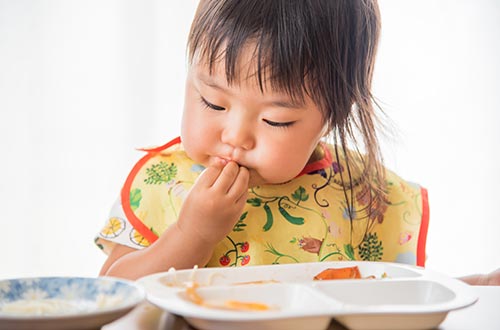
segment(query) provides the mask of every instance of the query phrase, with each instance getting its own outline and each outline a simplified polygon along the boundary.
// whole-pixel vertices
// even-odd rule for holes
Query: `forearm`
[[[213,246],[207,246],[206,242],[202,242],[198,240],[187,237],[174,224],[165,231],[156,242],[146,248],[122,255],[111,264],[108,269],[104,270],[102,275],[119,277],[134,280],[149,274],[166,271],[172,267],[176,269],[187,269],[195,266],[204,267],[208,262],[212,254]]]

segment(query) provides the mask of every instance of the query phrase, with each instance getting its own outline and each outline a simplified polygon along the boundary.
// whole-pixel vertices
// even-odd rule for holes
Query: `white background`
[[[128,172],[141,154],[133,148],[161,144],[178,134],[183,101],[186,37],[197,1],[65,0],[0,0],[0,278],[39,275],[73,275],[96,276],[105,257],[93,244],[94,236],[102,226]],[[394,137],[384,139],[383,148],[387,165],[408,180],[419,182],[429,189],[431,215],[427,251],[427,267],[456,276],[469,273],[490,271],[500,266],[500,218],[498,208],[500,198],[500,2],[492,0],[424,1],[380,0],[383,28],[375,80],[374,93],[393,122]]]

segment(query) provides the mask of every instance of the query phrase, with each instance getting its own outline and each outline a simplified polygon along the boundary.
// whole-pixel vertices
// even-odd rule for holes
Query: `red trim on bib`
[[[426,243],[429,221],[429,214],[428,193],[425,188],[421,188],[422,204],[422,216],[419,234],[417,245],[417,266],[425,267],[426,258]]]
[[[303,169],[297,176],[297,177],[308,173],[329,167],[332,165],[332,157],[330,152],[328,148],[323,145],[325,144],[321,143],[320,144],[324,152],[324,156],[322,159],[312,163],[306,165]]]
[[[162,146],[156,147],[154,148],[138,149],[149,152],[137,162],[129,174],[121,191],[121,201],[124,212],[127,218],[134,228],[151,243],[157,240],[158,236],[154,233],[136,216],[130,205],[130,190],[133,182],[137,174],[147,161],[158,153],[181,142],[180,137],[177,137]]]
[[[176,144],[182,143],[181,142],[181,138],[179,137],[177,137],[173,139],[165,144],[161,146],[149,148],[138,148],[138,150],[149,152],[159,152],[172,146]]]

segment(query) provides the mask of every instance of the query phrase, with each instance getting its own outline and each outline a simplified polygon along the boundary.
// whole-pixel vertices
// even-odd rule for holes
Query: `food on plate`
[[[328,268],[322,271],[312,278],[315,280],[326,280],[347,279],[374,279],[378,278],[374,275],[370,275],[365,277],[362,277],[360,272],[358,266],[351,266],[353,267],[333,268]],[[387,278],[388,276],[386,272],[381,274],[380,278]]]
[[[186,287],[186,291],[185,292],[188,300],[195,304],[205,307],[219,309],[224,309],[238,311],[266,311],[272,308],[268,305],[263,303],[255,302],[249,302],[234,300],[227,300],[219,302],[207,302],[198,294],[197,290],[199,286],[197,283],[192,283],[192,285]]]
[[[212,285],[213,278],[216,276],[223,276],[219,273],[212,273],[208,280],[208,283],[202,284],[195,280],[195,273],[197,269],[195,265],[188,281],[179,281],[176,275],[176,271],[174,268],[170,268],[167,273],[166,276],[159,278],[160,283],[169,287],[174,287],[185,288],[185,296],[187,300],[197,305],[209,308],[221,309],[239,311],[263,311],[272,309],[269,305],[257,302],[248,302],[236,300],[214,301],[207,301],[200,296],[197,291],[200,286],[208,286]],[[271,280],[259,280],[255,281],[232,283],[236,285],[263,284],[268,283],[274,283],[277,281]]]
[[[202,297],[197,293],[197,288],[200,286],[196,283],[191,284],[193,285],[187,287],[186,290],[186,294],[189,300],[194,303],[198,305],[203,305],[204,301]]]
[[[264,303],[251,301],[243,301],[231,299],[215,299],[210,300],[204,299],[197,290],[201,287],[212,286],[212,281],[214,276],[220,276],[225,277],[220,273],[216,272],[212,273],[208,280],[208,283],[199,283],[195,278],[195,273],[197,268],[195,266],[188,281],[179,281],[176,275],[176,270],[172,268],[168,271],[166,276],[159,278],[159,281],[166,286],[184,288],[184,292],[182,295],[186,300],[199,306],[216,309],[239,311],[261,311],[274,310],[277,308]],[[328,268],[317,274],[313,279],[316,280],[355,279],[376,279],[377,277],[373,275],[362,277],[358,266],[351,266],[353,267]],[[280,282],[269,278],[269,280],[262,280],[235,282],[225,284],[236,285],[250,285],[274,283]],[[387,274],[383,273],[380,278],[386,278]]]
[[[109,295],[99,294],[95,301],[54,298],[36,299],[22,299],[5,303],[0,306],[0,312],[16,315],[30,315],[41,316],[78,313],[87,312],[117,306],[123,301],[123,297],[121,296],[114,297]]]
[[[218,272],[211,273],[207,279],[206,283],[201,283],[195,279],[195,275],[198,268],[195,264],[189,277],[189,280],[184,282],[180,281],[177,277],[176,269],[172,267],[168,270],[165,276],[159,278],[160,283],[166,286],[171,287],[179,287],[184,288],[193,283],[195,283],[199,286],[209,286],[213,285],[214,278],[219,277],[225,278],[223,274]],[[234,285],[246,285],[259,284],[278,283],[278,281],[270,279],[272,280],[256,280],[254,281],[236,282],[230,284]]]
[[[271,308],[266,304],[254,302],[247,302],[232,300],[228,300],[226,301],[225,302],[225,306],[230,309],[237,310],[246,311],[263,311],[268,310]]]
[[[334,268],[328,268],[322,271],[312,278],[315,280],[323,280],[346,279],[362,279],[361,274],[357,265],[352,267]]]
[[[177,287],[184,288],[196,282],[199,286],[199,282],[195,279],[198,268],[196,264],[191,271],[190,275],[188,280],[180,281],[177,277],[177,271],[174,267],[170,267],[167,272],[165,276],[159,278],[159,282],[166,286],[171,287]],[[208,286],[212,285],[213,280],[215,277],[222,276],[222,273],[211,273],[208,279],[207,283],[202,284],[201,286]]]
[[[77,312],[81,312],[92,309],[92,305],[88,307],[89,303],[80,305],[73,301],[69,301],[62,299],[50,299],[30,300],[24,299],[6,303],[0,307],[0,312],[9,314],[20,315],[37,315],[35,316],[48,315],[63,314]]]

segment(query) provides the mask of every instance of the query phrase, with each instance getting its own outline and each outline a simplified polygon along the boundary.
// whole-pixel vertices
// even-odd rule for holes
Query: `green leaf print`
[[[133,211],[134,211],[139,207],[142,196],[141,190],[137,188],[131,190],[129,196],[130,206]]]
[[[354,250],[351,244],[344,244],[344,250],[346,254],[350,260],[355,260],[354,251]]]
[[[279,260],[282,258],[287,258],[291,259],[297,263],[301,262],[300,261],[294,257],[290,255],[288,255],[281,253],[276,249],[274,247],[271,243],[267,242],[266,245],[267,245],[267,249],[264,251],[272,254],[276,257],[272,264],[279,264]]]
[[[279,206],[279,211],[286,220],[292,224],[297,225],[303,225],[304,223],[304,218],[302,217],[296,217],[289,214],[283,207]]]
[[[273,223],[273,215],[270,208],[266,202],[263,207],[265,211],[266,215],[266,222],[262,229],[265,231],[267,231],[272,227]]]
[[[359,248],[359,252],[362,260],[369,261],[378,261],[382,259],[383,249],[382,242],[378,240],[378,237],[376,233],[372,234],[373,233],[368,233],[365,237]]]
[[[235,232],[239,232],[244,230],[247,225],[243,222],[245,219],[248,213],[248,212],[249,211],[245,212],[240,216],[240,218],[233,228],[234,233]]]
[[[146,168],[146,173],[148,177],[143,181],[147,184],[152,184],[157,185],[171,181],[177,174],[177,166],[173,163],[168,164],[168,163],[162,161],[157,164],[153,164],[150,168]]]
[[[306,192],[305,188],[301,186],[299,186],[295,192],[291,195],[294,200],[299,202],[302,201],[307,201],[309,197],[309,196]]]
[[[248,203],[255,207],[259,207],[261,204],[262,200],[259,198],[250,198],[252,199],[248,199],[247,202]]]

